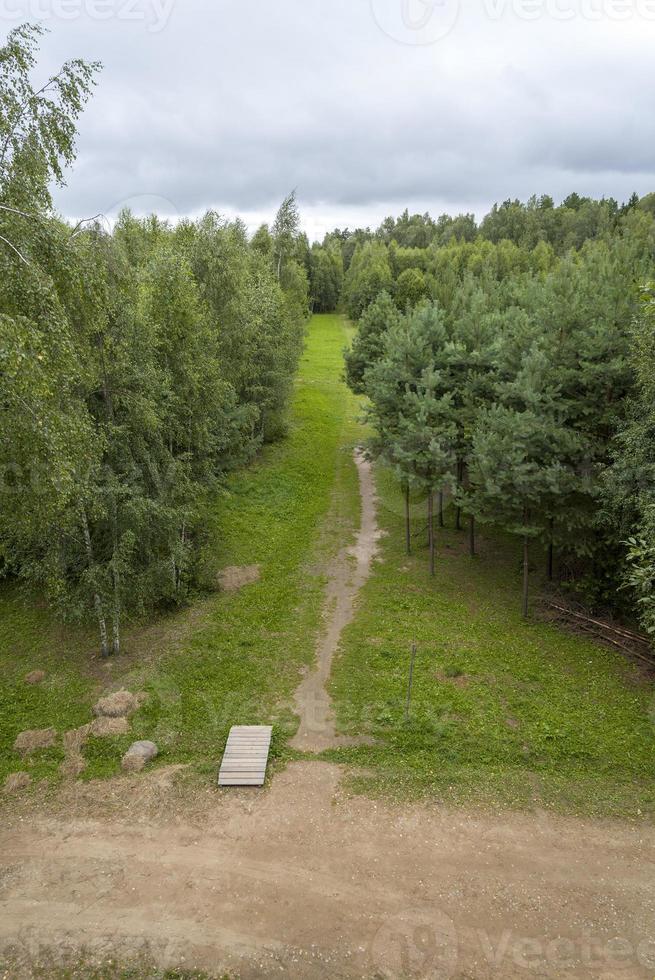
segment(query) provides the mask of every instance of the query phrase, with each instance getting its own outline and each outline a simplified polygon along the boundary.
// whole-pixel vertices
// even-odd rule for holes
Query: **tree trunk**
[[[104,659],[110,656],[106,622],[102,605],[101,599],[98,593],[94,593],[94,602],[100,635],[101,655]]]
[[[457,490],[461,487],[463,479],[463,463],[460,459],[457,463]],[[461,507],[458,505],[456,509],[456,517],[455,526],[456,530],[461,530]]]
[[[550,530],[550,538],[548,548],[547,570],[548,580],[553,581],[554,555],[554,545],[553,541],[554,521],[552,517],[549,522]]]
[[[475,547],[475,519],[474,515],[469,515],[469,551],[471,557],[475,557],[476,552]]]
[[[120,619],[121,611],[118,580],[116,575],[114,577],[114,592],[113,615],[112,640],[112,651],[114,655],[120,655]]]
[[[438,515],[439,527],[442,528],[444,527],[444,497],[443,490],[440,490],[438,497]]]
[[[410,489],[408,485],[405,491],[405,527],[406,549],[407,556],[411,554],[411,534],[410,511]]]
[[[435,547],[434,524],[433,518],[434,502],[434,496],[431,490],[428,497],[428,532],[429,546],[430,568],[430,573],[433,577],[435,573]]]
[[[96,590],[94,593],[94,605],[99,628],[101,647],[101,653],[102,657],[109,657],[109,648],[107,628],[101,597]],[[85,545],[88,567],[93,573],[94,563],[92,545],[87,517],[84,508],[81,511],[81,521]]]
[[[529,579],[529,536],[525,532],[523,542],[523,606],[522,610],[524,618],[528,618]],[[528,516],[527,508],[524,512],[524,522],[527,526]]]

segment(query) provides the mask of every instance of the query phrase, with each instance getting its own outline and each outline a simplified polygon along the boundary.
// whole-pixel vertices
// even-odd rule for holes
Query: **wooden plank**
[[[248,770],[249,769],[257,771],[265,771],[265,763],[261,760],[232,760],[224,761],[220,771]]]
[[[219,773],[218,786],[260,786],[264,784],[272,731],[271,726],[232,726],[228,736]]]

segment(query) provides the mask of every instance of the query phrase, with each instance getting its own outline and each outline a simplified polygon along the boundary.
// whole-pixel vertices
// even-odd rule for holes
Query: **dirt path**
[[[336,651],[342,631],[354,618],[356,596],[369,576],[372,562],[376,554],[379,534],[377,525],[375,488],[371,465],[360,451],[356,451],[354,457],[358,472],[361,503],[361,519],[355,545],[340,552],[329,569],[324,614],[325,626],[318,639],[316,666],[304,679],[296,693],[296,709],[301,719],[298,731],[290,743],[294,748],[314,752],[339,745],[352,744],[357,740],[336,736],[331,702],[326,686],[330,673],[333,656]]]
[[[184,794],[164,773],[75,787],[66,803],[67,815],[15,811],[0,831],[0,948],[16,947],[6,975],[16,980],[29,975],[29,958],[43,960],[43,946],[61,950],[83,946],[98,956],[129,956],[146,948],[161,967],[181,966],[244,978],[283,977],[316,980],[327,978],[501,978],[528,977],[651,978],[655,972],[655,830],[555,817],[537,819],[531,814],[474,814],[440,808],[389,806],[339,794],[340,768],[316,760],[291,764],[266,791],[207,792],[192,810],[179,811]]]

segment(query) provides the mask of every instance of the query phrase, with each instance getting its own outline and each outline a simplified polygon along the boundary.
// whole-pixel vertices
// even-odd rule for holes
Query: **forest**
[[[98,66],[79,61],[69,63],[38,92],[30,85],[41,28],[26,26],[13,30],[0,53],[0,402],[0,574],[37,586],[66,620],[96,620],[102,654],[118,653],[123,619],[181,603],[212,574],[204,553],[203,505],[209,494],[219,492],[227,472],[252,460],[262,445],[284,435],[286,408],[301,348],[308,311],[308,277],[299,256],[298,210],[292,194],[283,203],[271,228],[249,240],[244,226],[210,213],[196,222],[182,221],[174,227],[153,217],[140,220],[125,211],[109,230],[101,216],[73,227],[54,215],[49,187],[74,159],[75,123],[92,90]]]
[[[427,214],[389,218],[376,230],[336,231],[312,250],[312,298],[318,309],[327,306],[336,292],[358,329],[346,359],[346,378],[352,390],[368,397],[367,418],[374,431],[371,453],[392,467],[408,499],[426,498],[431,570],[435,562],[433,522],[443,524],[444,494],[455,501],[457,528],[465,519],[474,555],[476,522],[493,524],[518,537],[523,544],[524,612],[527,616],[531,542],[547,555],[544,572],[590,607],[636,619],[649,634],[655,633],[655,514],[653,382],[655,347],[655,193],[620,205],[615,200],[593,200],[572,194],[559,207],[548,197],[502,203],[477,224],[473,215],[432,219]],[[408,505],[407,544],[410,548]]]
[[[547,575],[594,607],[625,616],[655,635],[655,426],[653,381],[655,350],[655,193],[620,204],[571,194],[558,206],[548,195],[496,205],[479,223],[473,214],[387,218],[378,229],[336,230],[312,246],[303,233],[294,191],[284,200],[273,222],[249,236],[244,225],[213,214],[172,224],[123,212],[111,227],[100,215],[73,226],[55,214],[50,191],[74,160],[76,122],[93,90],[99,66],[72,60],[39,91],[30,84],[42,30],[27,25],[13,30],[0,51],[0,406],[0,575],[39,587],[63,619],[96,621],[102,654],[119,651],[123,620],[180,604],[213,581],[212,557],[205,546],[204,505],[223,489],[227,473],[254,460],[263,445],[284,437],[287,406],[310,312],[343,311],[358,328],[346,357],[346,379],[354,394],[365,395],[371,454],[393,468],[408,500],[426,500],[431,570],[436,565],[434,523],[443,521],[444,500],[454,501],[456,527],[467,526],[473,555],[477,524],[492,523],[520,539],[523,548],[524,614],[528,613],[528,575],[533,553],[546,553]]]

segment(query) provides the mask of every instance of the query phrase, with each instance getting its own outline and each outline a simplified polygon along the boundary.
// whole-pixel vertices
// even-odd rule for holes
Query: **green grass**
[[[358,516],[357,477],[351,451],[357,437],[357,403],[340,380],[343,351],[350,329],[340,316],[318,316],[311,323],[293,400],[288,438],[266,449],[256,463],[232,477],[226,495],[217,499],[209,515],[210,535],[220,566],[260,564],[261,580],[235,593],[215,595],[186,610],[126,636],[125,655],[102,666],[91,655],[94,637],[57,627],[46,612],[24,603],[8,588],[0,596],[0,668],[3,674],[0,708],[0,775],[27,767],[36,778],[56,779],[63,754],[60,748],[38,753],[25,764],[11,751],[15,735],[23,729],[54,726],[59,733],[90,720],[91,704],[102,690],[116,685],[149,692],[148,701],[133,719],[130,735],[116,739],[91,739],[83,751],[88,764],[83,778],[110,776],[118,772],[121,754],[134,738],[153,738],[161,749],[158,763],[186,762],[209,775],[216,768],[231,723],[274,723],[273,758],[283,755],[286,737],[295,730],[292,694],[300,679],[300,668],[312,661],[323,595],[325,561],[352,535]],[[31,688],[22,681],[26,672],[39,667],[49,672],[47,682]]]
[[[329,752],[326,756],[352,764],[352,788],[385,798],[441,800],[451,804],[539,807],[592,814],[638,817],[655,813],[655,703],[650,682],[616,652],[537,620],[525,623],[520,614],[519,546],[501,535],[483,531],[479,558],[468,558],[465,532],[440,531],[437,576],[428,576],[423,513],[415,515],[415,555],[405,557],[401,498],[388,472],[378,470],[382,556],[360,598],[357,617],[344,633],[331,684],[341,731],[374,736],[377,744]],[[22,729],[54,726],[60,734],[91,719],[91,706],[102,691],[121,685],[150,693],[126,737],[91,740],[84,749],[87,765],[83,778],[116,775],[122,753],[133,738],[154,738],[162,751],[156,764],[189,763],[192,778],[212,779],[231,723],[274,723],[273,760],[288,757],[287,738],[296,728],[292,697],[303,667],[313,661],[328,559],[352,537],[359,515],[358,481],[350,450],[363,434],[357,423],[358,403],[339,380],[349,328],[342,318],[323,316],[312,321],[292,404],[288,439],[266,449],[254,465],[232,476],[227,494],[213,501],[208,517],[211,547],[218,566],[260,564],[261,580],[233,594],[213,594],[176,613],[127,632],[122,657],[102,664],[94,653],[94,635],[57,625],[42,606],[23,602],[9,587],[0,592],[0,775],[23,768],[54,783],[63,754],[60,745],[22,762],[11,749],[15,736]],[[418,645],[410,719],[403,717],[411,641]],[[36,688],[24,684],[24,674],[35,668],[47,670],[47,680]]]
[[[131,956],[105,951],[101,954],[82,951],[53,951],[42,945],[37,953],[32,953],[21,945],[0,952],[0,976],[3,980],[18,976],[32,980],[232,980],[229,974],[223,972],[219,974],[182,968],[159,968],[152,957],[146,952]]]
[[[382,543],[382,559],[362,593],[359,613],[342,638],[341,649],[333,668],[332,691],[337,707],[339,727],[345,732],[375,736],[376,745],[331,753],[332,757],[366,766],[367,775],[353,780],[356,789],[398,799],[427,798],[459,803],[525,807],[538,806],[585,813],[637,816],[655,812],[655,718],[652,685],[618,653],[535,619],[526,623],[521,617],[519,545],[491,531],[483,531],[481,557],[468,557],[466,532],[440,531],[436,578],[428,576],[423,513],[414,515],[415,551],[410,559],[404,553],[402,502],[389,472],[378,468],[379,520],[387,534]],[[418,645],[410,718],[404,716],[411,641]]]

